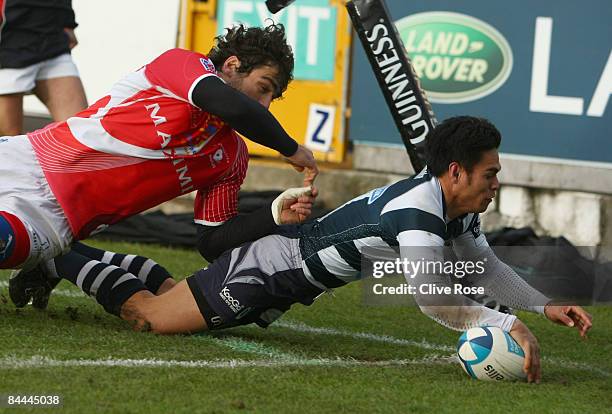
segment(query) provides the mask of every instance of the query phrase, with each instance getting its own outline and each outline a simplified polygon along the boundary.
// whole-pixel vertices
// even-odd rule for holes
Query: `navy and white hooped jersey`
[[[328,288],[338,287],[360,278],[361,264],[361,255],[364,248],[381,248],[398,246],[439,247],[451,243],[455,251],[461,256],[468,254],[473,250],[488,246],[485,236],[480,232],[480,220],[478,214],[470,213],[450,221],[446,217],[446,210],[444,196],[438,179],[429,174],[425,168],[420,174],[397,182],[388,186],[375,189],[348,202],[315,222],[303,225],[300,230],[300,243],[306,276],[317,285],[322,284]]]

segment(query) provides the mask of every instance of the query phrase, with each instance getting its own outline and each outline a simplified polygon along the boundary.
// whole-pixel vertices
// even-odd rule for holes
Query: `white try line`
[[[348,337],[356,339],[362,339],[396,345],[416,347],[423,349],[445,352],[451,352],[455,350],[453,346],[431,343],[423,339],[419,341],[398,338],[386,335],[381,335],[365,332],[355,332],[323,327],[315,327],[309,326],[303,323],[284,320],[278,320],[270,327],[277,327],[305,333]]]
[[[263,368],[311,366],[338,367],[396,367],[429,364],[446,364],[455,363],[455,357],[428,357],[420,359],[398,359],[375,361],[366,361],[343,358],[296,358],[273,360],[241,360],[237,359],[225,360],[198,360],[192,361],[149,359],[115,359],[111,358],[101,359],[82,359],[60,360],[38,355],[27,358],[5,357],[0,359],[0,369],[21,369],[67,367],[105,367],[180,368]]]
[[[309,357],[299,355],[279,350],[278,349],[266,344],[234,336],[214,337],[207,334],[194,335],[195,338],[209,342],[215,345],[220,345],[231,349],[234,351],[246,353],[265,357],[276,360],[289,360],[308,359]]]
[[[420,341],[413,341],[394,337],[363,332],[354,332],[329,328],[312,327],[300,322],[295,322],[279,320],[270,327],[278,327],[306,333],[327,335],[342,336],[358,339],[363,339],[390,344],[417,347],[424,349],[439,351],[455,351],[454,347],[438,344],[430,343],[424,340]],[[604,369],[579,362],[570,361],[563,359],[546,357],[542,357],[542,360],[553,365],[564,368],[595,373],[605,377],[612,377],[612,373]]]
[[[338,336],[342,336],[404,346],[410,346],[425,349],[443,352],[451,352],[456,349],[451,346],[432,343],[428,342],[424,339],[420,341],[411,340],[384,335],[380,335],[366,332],[355,332],[324,327],[314,327],[298,322],[293,322],[285,320],[278,320],[271,327],[288,329],[303,333]],[[596,373],[605,377],[612,377],[612,373],[601,368],[592,366],[588,364],[555,358],[543,357],[544,361],[563,368]],[[55,289],[52,294],[67,297],[87,297],[82,291],[63,289]],[[2,280],[0,283],[0,288],[8,288],[8,281]]]
[[[544,356],[541,359],[546,362],[551,364],[557,366],[567,369],[571,369],[581,371],[596,373],[604,377],[612,377],[612,373],[606,370],[583,363],[579,362],[564,360],[566,359],[552,358]]]

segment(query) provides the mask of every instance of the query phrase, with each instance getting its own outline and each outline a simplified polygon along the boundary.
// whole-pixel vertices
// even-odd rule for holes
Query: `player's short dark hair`
[[[215,44],[207,55],[219,69],[230,56],[237,56],[241,63],[238,71],[246,74],[259,67],[268,65],[277,67],[279,72],[278,77],[280,94],[285,91],[289,83],[293,79],[294,57],[291,47],[287,43],[284,26],[279,23],[262,28],[258,27],[247,27],[240,25],[225,29],[228,32],[215,38]]]
[[[457,162],[470,173],[475,164],[479,162],[484,152],[499,148],[501,141],[501,135],[497,128],[489,121],[483,118],[467,116],[460,116],[448,119],[436,126],[432,132],[426,140],[425,149],[428,171],[433,175],[438,177],[444,174],[451,162]]]

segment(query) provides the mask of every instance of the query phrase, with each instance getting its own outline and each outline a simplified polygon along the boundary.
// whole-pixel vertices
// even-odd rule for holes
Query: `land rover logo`
[[[512,52],[506,39],[494,28],[481,20],[462,14],[447,12],[426,12],[408,16],[397,21],[396,25],[410,57],[414,68],[430,101],[438,103],[458,103],[472,101],[483,97],[493,92],[504,84],[511,72],[513,60]]]

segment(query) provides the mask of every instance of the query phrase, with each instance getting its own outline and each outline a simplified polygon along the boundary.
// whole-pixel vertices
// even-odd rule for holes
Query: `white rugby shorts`
[[[66,53],[54,58],[43,61],[24,68],[12,69],[14,68],[6,68],[0,69],[0,95],[19,93],[27,93],[31,91],[35,88],[36,81],[70,76],[79,77],[79,72],[70,54]]]
[[[23,223],[30,237],[30,254],[20,268],[30,269],[43,260],[48,260],[69,250],[73,238],[69,224],[61,207],[52,192],[36,157],[27,135],[0,137],[0,211],[5,211],[18,217]]]

